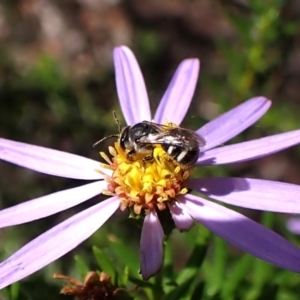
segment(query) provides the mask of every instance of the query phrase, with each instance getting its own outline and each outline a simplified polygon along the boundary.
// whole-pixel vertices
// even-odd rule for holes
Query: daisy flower
[[[157,214],[158,210],[169,209],[176,227],[181,231],[188,230],[197,221],[219,236],[238,248],[272,264],[296,272],[300,272],[300,250],[295,246],[277,234],[237,212],[213,201],[211,199],[238,206],[260,210],[289,213],[300,213],[300,186],[279,182],[247,178],[190,178],[194,168],[185,168],[171,159],[162,146],[156,145],[153,151],[153,159],[149,161],[138,159],[128,162],[127,153],[118,140],[109,150],[113,157],[111,160],[102,152],[106,164],[68,153],[0,138],[0,159],[36,171],[61,177],[95,181],[79,187],[58,192],[28,201],[0,211],[0,226],[4,227],[21,224],[42,218],[64,210],[83,202],[101,193],[112,195],[108,199],[80,212],[42,234],[27,244],[0,264],[0,289],[31,274],[67,253],[98,230],[119,207],[122,211],[128,208],[136,214],[145,214],[140,243],[141,272],[143,279],[147,279],[159,272],[163,259],[163,245],[164,233]],[[117,89],[120,103],[127,125],[131,126],[144,120],[162,124],[167,120],[166,128],[178,128],[189,107],[196,86],[199,70],[199,61],[195,59],[186,59],[178,67],[152,119],[145,84],[138,64],[132,52],[125,46],[114,49],[114,59]],[[300,143],[300,130],[292,131],[232,145],[220,146],[253,124],[267,111],[272,102],[263,97],[257,97],[249,100],[216,118],[197,130],[196,133],[205,139],[205,146],[201,147],[196,166],[225,164],[245,161],[268,155]],[[197,196],[188,192],[192,189],[199,192],[201,196]]]

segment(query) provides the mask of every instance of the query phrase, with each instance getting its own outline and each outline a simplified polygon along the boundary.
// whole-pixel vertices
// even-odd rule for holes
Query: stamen
[[[100,152],[100,156],[110,165],[112,164],[112,162],[105,152]]]
[[[126,151],[122,150],[119,143],[115,142],[114,147],[109,147],[109,153],[113,156],[110,160],[105,153],[101,152],[100,156],[109,164],[105,166],[114,171],[111,177],[106,176],[105,179],[108,183],[107,190],[103,193],[107,195],[116,194],[120,199],[120,209],[124,210],[127,208],[132,207],[134,214],[138,215],[156,207],[159,211],[167,208],[166,201],[174,201],[176,195],[188,193],[188,189],[185,186],[185,180],[190,177],[192,170],[186,168],[173,160],[163,149],[160,145],[155,145],[153,152],[153,160],[143,160],[142,156],[133,161],[128,161],[126,155]]]

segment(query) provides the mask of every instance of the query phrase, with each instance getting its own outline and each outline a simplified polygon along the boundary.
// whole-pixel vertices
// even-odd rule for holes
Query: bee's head
[[[126,126],[128,127],[123,128],[120,133],[119,135],[119,139],[118,141],[122,150],[128,149],[132,149],[134,148],[132,144],[131,138],[131,134],[130,132],[132,127],[130,126]]]

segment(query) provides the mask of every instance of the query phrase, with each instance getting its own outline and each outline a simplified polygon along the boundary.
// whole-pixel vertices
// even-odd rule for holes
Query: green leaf
[[[185,267],[180,273],[177,277],[176,282],[180,285],[185,282],[187,278],[195,278],[199,272],[200,269],[205,257],[207,250],[208,245],[207,244],[203,244],[197,243],[199,244],[196,244],[188,261]]]
[[[253,262],[253,257],[249,255],[245,255],[240,259],[238,261],[234,267],[231,271],[223,285],[222,288],[221,294],[224,299],[227,299],[234,298],[237,289],[240,284],[245,278],[250,269]]]
[[[100,270],[104,272],[110,276],[113,283],[116,283],[116,271],[114,266],[112,262],[106,254],[105,252],[104,252],[96,246],[93,246],[93,252]]]
[[[87,275],[90,270],[90,269],[87,264],[82,258],[81,256],[77,255],[75,255],[74,259],[75,261],[76,269],[80,275],[81,278],[84,279],[86,275]]]
[[[277,285],[273,285],[267,284],[265,285],[264,285],[261,293],[258,298],[255,299],[259,300],[272,299],[277,299],[277,295],[279,290],[279,287]]]
[[[187,300],[191,298],[189,297],[191,285],[192,285],[195,279],[194,277],[191,277],[187,279],[180,284],[167,295],[166,295],[164,299],[167,300],[174,300],[183,299],[181,300],[187,299]]]
[[[110,250],[113,251],[119,261],[123,262],[124,264],[129,266],[130,272],[135,272],[140,269],[139,268],[140,264],[139,257],[137,254],[136,250],[133,251],[131,247],[125,242],[118,240],[120,239],[114,238],[113,241],[109,239],[110,246]]]
[[[174,264],[172,252],[172,242],[169,241],[171,240],[167,240],[165,243],[164,256],[164,266],[163,271],[165,279],[167,279],[168,280],[173,278],[174,276],[173,264]]]
[[[213,238],[214,244],[213,253],[213,257],[214,261],[211,264],[209,272],[208,289],[209,290],[211,295],[217,295],[217,294],[220,290],[224,282],[225,276],[226,267],[228,259],[228,248],[227,243],[215,235]]]
[[[18,282],[16,283],[11,285],[10,290],[10,298],[8,299],[12,300],[16,300],[19,299],[20,286]]]
[[[205,283],[206,282],[200,282],[195,288],[191,296],[190,300],[197,300],[202,299],[204,291]]]
[[[129,268],[127,265],[124,269],[122,277],[121,276],[119,282],[118,286],[122,286],[126,287],[128,283],[129,277]]]

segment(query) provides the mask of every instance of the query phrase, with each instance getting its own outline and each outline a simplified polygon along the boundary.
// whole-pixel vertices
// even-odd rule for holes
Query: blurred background
[[[185,58],[198,57],[201,61],[201,74],[193,102],[184,123],[187,128],[197,129],[206,122],[253,96],[263,95],[273,100],[272,108],[259,122],[230,142],[243,141],[300,128],[300,0],[294,0],[163,0],[1,0],[0,8],[0,136],[6,138],[74,153],[99,160],[99,154],[92,146],[97,140],[118,130],[111,113],[115,109],[123,124],[115,86],[112,53],[113,47],[126,44],[133,50],[140,64],[146,82],[153,114],[177,66]],[[279,269],[239,252],[217,238],[210,236],[206,260],[198,269],[196,278],[201,295],[182,299],[300,299],[300,278],[297,274]],[[78,266],[84,263],[90,271],[99,269],[91,249],[94,244],[104,251],[120,272],[130,260],[130,274],[139,279],[137,260],[140,230],[136,224],[126,221],[126,214],[114,217],[86,242],[58,261],[22,281],[17,287],[3,291],[3,299],[73,299],[57,295],[63,284],[51,278],[54,272],[62,273],[82,279]],[[33,198],[80,185],[85,182],[52,177],[32,172],[0,161],[0,208],[6,208]],[[199,176],[244,176],[300,184],[300,147],[295,147],[276,154],[250,162],[227,166],[204,168],[198,171]],[[7,257],[24,244],[61,221],[104,198],[100,196],[74,208],[45,219],[0,231],[0,257]],[[193,250],[195,238],[202,232],[205,237],[209,234],[199,225],[186,234],[172,233],[169,238],[171,245],[167,255],[176,274],[184,282],[183,270]],[[243,213],[264,224],[300,246],[300,239],[285,230],[286,216],[241,209]],[[160,299],[168,293],[164,287],[160,296],[154,295],[141,287],[136,299]],[[229,278],[238,278],[228,287]]]

